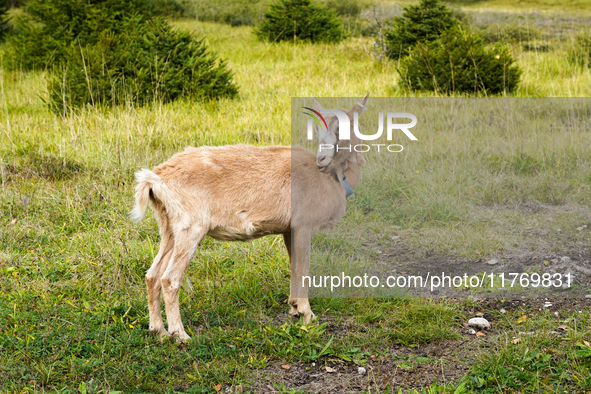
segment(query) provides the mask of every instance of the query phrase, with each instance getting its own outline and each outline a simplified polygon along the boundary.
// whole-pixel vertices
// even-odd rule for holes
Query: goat
[[[302,282],[302,277],[309,275],[311,238],[313,233],[332,229],[345,214],[346,194],[343,181],[334,174],[343,174],[352,188],[357,187],[365,161],[360,152],[340,149],[316,154],[301,147],[276,146],[258,147],[243,145],[188,148],[152,170],[142,169],[136,173],[135,206],[131,213],[132,220],[139,221],[145,216],[148,205],[152,205],[160,230],[161,238],[160,249],[146,275],[149,311],[149,331],[160,336],[170,335],[182,340],[190,339],[184,329],[179,310],[179,292],[183,277],[198,245],[207,236],[226,241],[245,241],[272,234],[282,235],[289,256],[291,275],[289,303],[292,315],[302,314],[305,325],[315,318],[309,304],[307,287]],[[337,142],[340,147],[361,142],[351,131],[351,139],[339,141],[338,121],[335,115],[324,115],[329,127],[325,130],[316,127],[319,143]],[[347,113],[353,126],[353,113],[363,113],[369,93]],[[168,331],[164,327],[160,305],[160,290],[163,288]],[[325,109],[314,99],[314,105],[318,111]]]

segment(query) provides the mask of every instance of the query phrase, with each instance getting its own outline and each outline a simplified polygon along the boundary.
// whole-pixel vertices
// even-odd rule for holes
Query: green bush
[[[264,15],[264,19],[255,32],[260,39],[274,42],[296,40],[311,42],[316,42],[335,43],[344,39],[345,35],[342,28],[341,23],[334,13],[327,8],[313,3],[309,0],[280,0],[271,4],[268,11]]]
[[[70,48],[67,61],[62,63],[62,67],[54,76],[49,86],[51,106],[64,113],[69,107],[77,107],[87,104],[95,105],[144,104],[154,101],[168,102],[181,97],[191,97],[199,100],[223,97],[235,97],[239,91],[232,81],[232,75],[223,62],[216,60],[215,56],[209,53],[204,42],[194,40],[188,32],[174,30],[166,21],[158,18],[143,23],[139,18],[134,18],[123,23],[123,33],[117,34],[107,31],[101,34],[96,44]]]
[[[5,2],[4,4],[0,4],[0,41],[4,41],[5,38],[10,29],[9,21],[10,19],[8,15],[8,7]]]
[[[591,32],[583,33],[576,35],[571,46],[568,51],[568,58],[573,62],[580,65],[587,66],[591,65]]]
[[[148,20],[153,15],[153,10],[148,0],[31,0],[24,7],[25,13],[16,19],[15,34],[9,37],[9,47],[7,51],[7,66],[12,69],[28,70],[50,68],[64,61],[72,46],[83,46],[96,43],[103,32],[109,31],[115,34],[121,33],[125,25],[125,21],[132,17]]]
[[[483,40],[478,34],[465,30],[460,27],[455,27],[444,32],[439,39],[429,42],[424,42],[417,44],[407,57],[401,60],[399,71],[402,86],[415,90],[424,90],[445,93],[474,93],[479,92],[491,95],[511,92],[515,90],[519,82],[521,72],[511,56],[507,47],[501,45],[485,46]]]
[[[438,0],[421,0],[420,4],[405,7],[402,16],[398,17],[394,17],[384,35],[387,55],[393,59],[399,59],[409,54],[413,47],[419,43],[436,40],[446,30],[460,25],[459,19],[454,16],[454,12]]]

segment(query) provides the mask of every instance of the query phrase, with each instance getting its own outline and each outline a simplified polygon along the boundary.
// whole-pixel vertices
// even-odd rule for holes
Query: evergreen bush
[[[18,21],[16,34],[11,37],[8,53],[8,67],[15,69],[30,70],[47,68],[53,73],[49,88],[49,101],[52,107],[61,111],[86,104],[99,105],[115,105],[124,103],[143,104],[156,100],[166,102],[182,97],[189,97],[201,100],[237,96],[238,90],[232,80],[232,74],[223,61],[218,61],[215,55],[209,52],[204,42],[195,40],[189,33],[173,29],[165,20],[154,16],[155,9],[153,0],[31,0],[25,7],[26,13]]]
[[[188,97],[200,100],[224,97],[234,98],[239,91],[232,81],[232,75],[223,61],[217,61],[215,56],[209,53],[204,42],[194,40],[188,32],[175,30],[164,20],[156,18],[144,23],[136,17],[123,23],[124,33],[114,34],[108,31],[101,34],[96,44],[70,48],[68,59],[54,75],[49,87],[51,106],[64,113],[70,107],[78,107],[86,104],[97,105],[144,104],[154,101],[169,102],[181,97]]]
[[[459,27],[455,27],[446,31],[436,40],[417,44],[407,57],[401,60],[399,70],[402,86],[415,90],[435,91],[441,93],[482,93],[491,95],[511,92],[515,90],[519,82],[521,72],[515,63],[506,46],[500,45],[486,46],[481,37],[477,34]]]
[[[10,19],[8,15],[8,7],[6,3],[6,2],[0,4],[0,42],[4,40],[7,34],[10,29],[9,21]]]
[[[389,23],[389,26],[384,35],[387,56],[396,60],[409,54],[413,47],[419,43],[436,40],[446,30],[460,25],[459,19],[454,16],[454,12],[438,0],[423,0],[417,5],[410,5],[404,8],[402,16],[393,18]]]
[[[345,35],[340,22],[334,12],[323,6],[313,3],[309,0],[278,0],[277,2],[270,4],[268,11],[264,15],[264,19],[255,32],[260,39],[273,42],[297,40],[311,42],[337,43],[344,39]]]
[[[51,68],[55,65],[63,62],[73,46],[83,46],[96,43],[103,32],[108,31],[114,34],[121,33],[127,20],[132,17],[148,20],[153,14],[153,10],[148,0],[30,0],[24,7],[25,13],[16,19],[15,34],[8,38],[9,46],[7,52],[7,66],[12,69],[29,70]]]

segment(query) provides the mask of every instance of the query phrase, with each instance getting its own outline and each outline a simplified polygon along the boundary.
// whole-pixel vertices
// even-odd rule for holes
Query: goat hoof
[[[161,337],[167,337],[171,335],[162,327],[159,328],[151,327],[149,329],[150,334],[157,335]]]
[[[303,320],[303,324],[307,325],[308,324],[312,321],[317,319],[317,318],[314,313],[310,312],[309,314],[304,314]]]
[[[176,342],[183,343],[188,342],[191,338],[190,336],[183,331],[184,332],[176,332],[171,334],[171,336],[175,338]]]

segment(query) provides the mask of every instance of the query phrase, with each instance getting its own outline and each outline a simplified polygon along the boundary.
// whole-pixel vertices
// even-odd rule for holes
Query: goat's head
[[[359,117],[366,110],[365,106],[368,100],[369,93],[356,103],[350,111],[341,110],[349,119],[350,135],[350,139],[340,139],[339,120],[337,115],[329,113],[322,113],[327,110],[313,98],[313,103],[316,111],[321,112],[326,122],[326,126],[321,127],[317,125],[314,126],[318,139],[319,147],[317,155],[317,164],[320,171],[329,173],[340,166],[345,170],[349,163],[354,163],[362,167],[366,163],[361,153],[354,150],[354,146],[362,142],[355,134],[353,129],[354,123],[354,114],[358,113]]]

